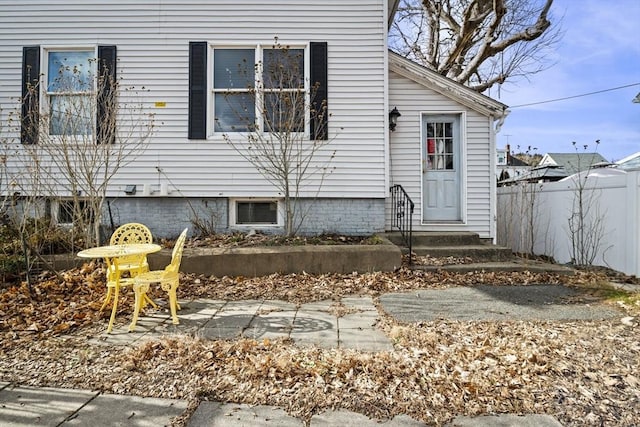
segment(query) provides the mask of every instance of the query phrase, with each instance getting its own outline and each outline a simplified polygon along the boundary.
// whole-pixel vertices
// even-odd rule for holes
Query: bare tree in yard
[[[543,190],[543,184],[538,182],[529,182],[525,180],[520,180],[505,188],[501,191],[502,195],[508,201],[500,203],[499,222],[501,243],[511,247],[515,252],[519,252],[526,257],[536,255],[536,249],[542,241],[546,247],[548,243],[548,221],[546,225],[541,223],[542,217],[540,210],[540,194]],[[532,152],[535,148],[528,147],[525,155],[529,157],[536,156]]]
[[[0,159],[2,175],[0,179],[0,194],[2,194],[2,205],[0,209],[0,220],[2,244],[2,266],[5,274],[18,275],[22,272],[26,272],[26,280],[28,288],[31,292],[31,272],[35,262],[44,261],[40,255],[44,251],[45,241],[45,236],[52,237],[50,222],[46,219],[45,205],[40,195],[40,175],[35,169],[22,155],[20,144],[16,142],[18,132],[16,127],[20,120],[19,113],[15,109],[0,117],[0,125],[2,132],[0,140],[2,153]],[[31,184],[28,190],[24,185],[27,181]]]
[[[100,245],[102,214],[109,185],[116,174],[144,152],[154,129],[154,118],[137,99],[138,91],[132,87],[124,87],[116,77],[115,62],[111,68],[92,56],[74,61],[61,55],[49,61],[55,68],[28,83],[26,93],[22,99],[22,144],[17,150],[14,164],[18,166],[15,181],[23,187],[23,194],[58,201],[60,213],[73,225],[73,231],[78,234],[85,245]]]
[[[560,28],[551,22],[550,11],[553,0],[403,0],[400,5],[390,35],[391,47],[399,53],[479,92],[483,92],[495,85],[542,71],[550,64],[547,55],[561,36]]]
[[[579,172],[572,176],[573,192],[572,210],[568,219],[568,233],[571,245],[571,255],[573,263],[580,266],[591,266],[600,252],[604,262],[604,255],[609,248],[603,248],[602,244],[605,236],[605,218],[606,212],[601,212],[598,200],[601,190],[595,188],[594,178],[589,173],[593,165],[593,159],[588,165],[580,164],[580,157],[578,157],[578,164],[574,165]],[[577,143],[572,142],[577,154],[579,150]],[[595,140],[596,146],[600,144],[600,140]],[[589,146],[583,145],[585,152]]]
[[[227,91],[224,96],[240,126],[225,126],[223,116],[216,114],[216,127],[223,132],[225,140],[269,182],[277,189],[284,199],[285,221],[285,233],[289,236],[297,234],[311,206],[302,207],[301,198],[304,194],[308,200],[310,190],[313,195],[311,199],[317,197],[327,174],[332,171],[330,164],[336,154],[326,146],[332,141],[328,136],[327,121],[328,112],[326,99],[321,95],[319,84],[310,80],[304,73],[304,50],[280,45],[277,40],[270,49],[263,49],[264,59],[257,64],[243,63],[238,65],[238,73],[246,75],[247,85],[241,92]]]

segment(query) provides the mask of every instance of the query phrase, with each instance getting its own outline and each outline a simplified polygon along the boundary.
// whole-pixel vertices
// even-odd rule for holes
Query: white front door
[[[460,196],[461,171],[460,150],[461,143],[460,120],[460,115],[423,115],[422,120],[422,127],[423,145],[422,149],[423,195],[423,221],[427,222],[438,221],[461,221]]]

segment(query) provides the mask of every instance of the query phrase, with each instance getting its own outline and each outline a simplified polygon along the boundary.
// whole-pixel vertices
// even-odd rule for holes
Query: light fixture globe
[[[394,132],[397,124],[397,120],[401,115],[401,114],[395,106],[389,113],[389,129]]]

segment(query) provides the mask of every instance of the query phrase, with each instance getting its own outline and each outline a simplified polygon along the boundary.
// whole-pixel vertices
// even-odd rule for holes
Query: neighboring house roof
[[[631,169],[640,168],[640,152],[637,152],[620,160],[616,163],[617,167],[624,169]]]
[[[558,181],[570,175],[562,166],[549,165],[547,166],[539,166],[521,175],[498,182],[499,185],[510,185],[519,182]]]
[[[599,153],[546,153],[543,157],[538,166],[556,166],[563,167],[567,173],[567,176],[590,168],[597,164],[605,164],[609,162]]]
[[[394,72],[431,89],[455,101],[487,116],[491,115],[499,119],[504,119],[508,113],[508,106],[489,97],[475,91],[426,67],[412,61],[392,51],[389,51],[389,69]]]
[[[510,166],[519,166],[526,167],[530,166],[529,164],[522,160],[516,157],[509,154],[507,158],[507,165]]]
[[[560,181],[575,180],[584,179],[585,177],[600,178],[605,178],[615,176],[623,176],[627,174],[627,171],[611,167],[601,167],[588,170],[585,170],[571,176],[567,177]]]

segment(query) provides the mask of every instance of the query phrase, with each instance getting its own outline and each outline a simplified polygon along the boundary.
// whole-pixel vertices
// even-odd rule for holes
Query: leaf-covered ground
[[[620,318],[603,321],[565,321],[459,322],[446,319],[415,324],[401,324],[381,311],[379,326],[394,342],[394,351],[370,353],[351,350],[300,348],[284,340],[204,340],[186,336],[175,336],[142,344],[134,348],[113,347],[92,343],[91,338],[105,330],[108,313],[98,313],[105,290],[102,267],[89,263],[82,268],[65,272],[61,278],[43,276],[30,289],[25,285],[0,288],[0,380],[29,385],[71,387],[137,395],[189,399],[192,410],[201,399],[275,405],[305,420],[324,409],[342,407],[381,419],[404,413],[430,424],[439,425],[460,414],[513,413],[547,413],[555,416],[565,425],[635,426],[640,418],[640,344],[637,317],[640,312],[638,297],[604,287],[609,278],[601,272],[578,273],[574,276],[522,273],[476,273],[462,274],[400,270],[396,272],[342,275],[274,275],[256,278],[212,278],[184,274],[179,291],[179,298],[250,299],[277,299],[301,303],[358,294],[380,295],[388,292],[456,286],[528,284],[546,283],[571,285],[583,291],[580,302],[611,304],[620,309]],[[127,323],[131,314],[131,295],[125,291],[117,320]],[[183,426],[189,412],[173,423]]]

